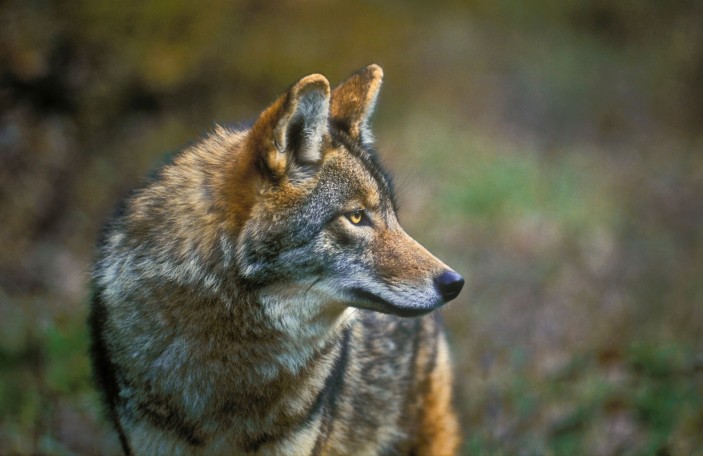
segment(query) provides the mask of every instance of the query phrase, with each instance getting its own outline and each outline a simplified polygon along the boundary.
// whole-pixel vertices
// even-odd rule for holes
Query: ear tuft
[[[319,74],[312,74],[301,79],[265,111],[261,115],[252,128],[249,136],[250,146],[258,150],[271,177],[279,179],[299,166],[316,164],[321,160],[323,139],[328,132],[328,125],[330,94],[330,85],[326,78]]]
[[[274,129],[274,137],[278,151],[282,153],[289,149],[295,150],[298,162],[306,164],[318,162],[321,157],[321,144],[323,135],[327,132],[327,122],[329,114],[330,85],[326,78],[319,74],[313,74],[303,78],[291,87],[288,93],[287,110]]]
[[[374,63],[353,74],[335,88],[331,95],[331,105],[330,110],[332,119],[336,125],[345,130],[353,137],[365,144],[373,143],[373,137],[368,126],[368,121],[372,114],[379,94],[383,78],[383,69]]]

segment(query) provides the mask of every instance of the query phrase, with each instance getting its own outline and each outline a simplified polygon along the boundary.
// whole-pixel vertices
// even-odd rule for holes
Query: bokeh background
[[[382,65],[387,76],[374,121],[379,150],[399,182],[401,223],[415,237],[468,278],[462,295],[444,310],[456,363],[457,405],[465,432],[465,454],[524,455],[703,455],[703,3],[697,0],[572,0],[380,1],[206,1],[8,0],[0,3],[0,454],[115,454],[118,442],[104,422],[91,382],[87,355],[87,272],[100,226],[115,203],[169,152],[181,147],[218,124],[251,119],[298,77],[320,71],[334,83],[371,61]]]

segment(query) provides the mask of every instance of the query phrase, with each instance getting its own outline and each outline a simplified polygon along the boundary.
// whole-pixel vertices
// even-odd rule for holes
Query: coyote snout
[[[394,214],[385,216],[393,220],[394,229],[373,228],[373,239],[369,247],[371,252],[369,264],[356,278],[353,292],[357,300],[350,304],[356,307],[407,317],[425,315],[457,297],[464,284],[463,277],[448,267],[402,230],[395,220]]]

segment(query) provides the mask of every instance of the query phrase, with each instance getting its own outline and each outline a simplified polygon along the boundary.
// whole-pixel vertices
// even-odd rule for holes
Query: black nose
[[[442,296],[445,302],[452,300],[457,297],[462,289],[465,282],[464,277],[453,271],[447,271],[434,278],[435,284]]]

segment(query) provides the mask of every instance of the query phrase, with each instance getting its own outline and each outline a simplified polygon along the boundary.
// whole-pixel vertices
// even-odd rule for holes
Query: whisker
[[[334,336],[336,336],[341,328],[343,327],[347,320],[357,312],[360,310],[355,308],[335,329],[333,333]]]
[[[322,280],[322,277],[320,276],[312,282],[308,288],[307,288],[303,294],[303,298],[305,298],[307,294],[314,285]]]

